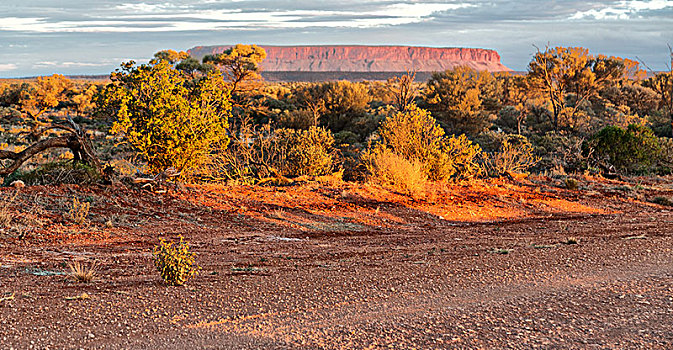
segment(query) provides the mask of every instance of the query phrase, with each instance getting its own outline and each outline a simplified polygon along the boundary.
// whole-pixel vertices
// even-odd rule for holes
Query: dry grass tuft
[[[283,209],[276,209],[271,212],[270,217],[279,220],[284,220],[285,218],[285,213]]]
[[[80,262],[76,261],[77,262],[69,263],[68,265],[71,271],[70,270],[69,276],[73,278],[75,281],[83,283],[88,283],[92,282],[95,277],[97,270],[96,271],[97,265],[95,260],[91,265],[87,266]]]

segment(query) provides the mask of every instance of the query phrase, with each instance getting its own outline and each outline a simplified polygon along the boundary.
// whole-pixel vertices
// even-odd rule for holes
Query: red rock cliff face
[[[267,58],[262,64],[263,70],[268,71],[330,72],[402,72],[408,70],[414,70],[420,72],[428,72],[441,71],[462,65],[466,65],[478,70],[499,71],[511,71],[500,63],[500,55],[495,50],[468,48],[441,48],[398,46],[261,46],[267,51]],[[222,46],[200,46],[187,50],[191,55],[199,59],[208,54],[221,53],[232,45]]]

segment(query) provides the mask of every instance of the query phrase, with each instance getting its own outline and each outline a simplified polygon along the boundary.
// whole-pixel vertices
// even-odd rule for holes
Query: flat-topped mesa
[[[511,70],[500,62],[500,55],[495,50],[472,48],[448,48],[393,46],[272,46],[259,45],[267,51],[267,57],[262,63],[263,70],[269,72],[403,72],[409,70],[420,72],[431,72],[442,71],[459,66],[468,66],[478,70],[486,70],[494,72]],[[220,46],[199,46],[188,50],[189,54],[198,59],[210,54],[221,53],[233,45],[224,45]]]

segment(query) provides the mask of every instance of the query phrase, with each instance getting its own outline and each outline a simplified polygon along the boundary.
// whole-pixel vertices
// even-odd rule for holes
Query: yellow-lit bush
[[[441,176],[437,176],[437,180],[448,179],[462,180],[472,178],[481,174],[481,168],[477,162],[477,158],[481,153],[481,149],[479,145],[473,143],[463,134],[457,136],[453,136],[446,138],[442,148],[442,159],[446,159],[442,166],[443,173],[436,172]]]
[[[395,191],[417,198],[424,192],[427,180],[427,177],[420,162],[416,161],[410,161],[401,156],[394,153],[388,149],[380,147],[367,154],[366,166],[371,175],[370,180]]]
[[[183,177],[203,163],[210,153],[211,145],[227,143],[226,129],[231,112],[231,105],[229,101],[229,88],[220,74],[211,73],[194,82],[184,73],[173,68],[169,62],[162,60],[152,64],[135,66],[131,63],[123,64],[121,72],[112,73],[112,81],[98,97],[99,112],[111,116],[116,119],[111,132],[119,134],[132,146],[142,160],[146,162],[151,172],[158,173],[172,166],[183,172]]]
[[[73,197],[73,201],[71,205],[70,209],[67,214],[67,216],[70,220],[79,225],[83,225],[86,224],[90,208],[90,202],[81,202],[75,197]]]
[[[196,254],[189,251],[189,244],[183,241],[183,237],[181,235],[179,243],[167,242],[162,239],[158,245],[153,248],[153,258],[154,264],[161,276],[167,284],[175,286],[183,285],[190,277],[198,273],[199,266],[195,264],[195,260]]]
[[[334,139],[329,131],[316,127],[309,127],[308,130],[280,129],[272,130],[268,124],[261,128],[246,127],[245,132],[240,135],[235,135],[232,142],[225,148],[221,147],[211,155],[208,162],[196,175],[203,179],[210,181],[235,181],[241,183],[253,183],[259,180],[284,176],[295,177],[304,175],[317,176],[329,174],[334,167]]]
[[[334,139],[330,132],[322,128],[316,127],[311,127],[307,130],[279,129],[274,132],[274,137],[280,157],[278,157],[278,167],[281,171],[283,175],[290,176],[313,175],[311,176],[324,175],[330,173],[333,167],[333,149]]]
[[[446,137],[442,129],[427,111],[412,105],[406,111],[397,113],[391,116],[382,123],[377,131],[379,139],[372,142],[363,156],[364,162],[371,158],[373,153],[382,153],[381,148],[386,149],[412,163],[419,163],[428,179],[434,181],[469,178],[478,174],[480,169],[476,161],[480,148],[467,139],[465,135]]]

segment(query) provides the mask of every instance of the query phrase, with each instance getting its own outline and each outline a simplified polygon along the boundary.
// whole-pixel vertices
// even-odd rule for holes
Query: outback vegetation
[[[147,64],[126,63],[110,76],[111,83],[77,82],[58,75],[34,80],[3,83],[1,99],[3,122],[2,172],[8,180],[18,179],[20,171],[36,171],[63,157],[93,168],[101,177],[105,175],[98,159],[110,165],[109,171],[128,172],[128,167],[153,176],[171,168],[177,171],[180,181],[257,183],[275,177],[318,176],[340,171],[346,181],[388,177],[383,183],[393,186],[389,171],[376,156],[401,157],[405,167],[420,166],[429,181],[452,181],[480,176],[500,176],[507,173],[531,171],[553,173],[670,174],[672,161],[665,146],[671,138],[670,73],[658,73],[648,77],[636,61],[590,54],[585,48],[547,48],[534,56],[526,75],[493,74],[464,67],[434,74],[426,84],[415,82],[413,73],[384,82],[265,83],[261,80],[259,64],[266,58],[264,50],[254,45],[236,45],[222,54],[205,56],[201,63],[183,52],[160,51]],[[64,148],[65,152],[42,152],[54,148]]]
[[[132,264],[152,262],[151,271],[164,279],[160,286],[188,286],[175,293],[186,293],[226,275],[227,286],[241,295],[228,295],[223,301],[246,304],[226,319],[193,320],[184,309],[163,322],[195,329],[224,325],[233,329],[257,317],[238,317],[252,312],[243,295],[262,304],[281,294],[253,293],[230,281],[239,276],[267,276],[272,268],[285,271],[325,269],[325,279],[334,278],[330,269],[336,266],[358,271],[359,242],[341,251],[332,244],[340,237],[368,233],[433,232],[429,238],[414,235],[418,250],[397,247],[381,257],[421,266],[453,254],[464,259],[515,259],[523,250],[559,250],[584,245],[583,231],[559,219],[552,235],[535,235],[545,222],[506,228],[526,238],[526,244],[512,244],[497,225],[479,227],[491,236],[455,245],[473,233],[470,224],[510,219],[549,218],[577,219],[571,215],[584,215],[590,226],[614,225],[602,215],[631,210],[650,214],[672,204],[671,191],[664,188],[673,171],[673,72],[646,72],[633,60],[592,54],[583,48],[559,47],[537,50],[525,74],[493,73],[463,67],[433,74],[427,82],[417,82],[414,71],[385,81],[296,83],[263,82],[259,69],[267,54],[258,46],[240,44],[199,61],[184,52],[162,50],[146,63],[125,62],[104,81],[71,79],[58,75],[29,79],[0,81],[0,184],[0,247],[102,242],[111,246],[128,238],[118,252],[99,249],[109,262],[64,260],[67,273],[41,267],[26,271],[35,276],[68,275],[67,283],[79,282],[88,292],[64,297],[68,301],[90,301],[96,283],[109,283],[110,270],[136,282],[148,273]],[[647,240],[649,236],[623,236],[614,248],[623,253],[625,240]],[[162,318],[139,299],[126,302],[144,307],[143,315]],[[258,318],[279,317],[283,312],[259,309]],[[298,276],[286,289],[315,284]],[[318,248],[302,246],[313,238],[330,239]],[[474,276],[465,266],[452,266],[456,276]],[[443,260],[429,269],[439,276],[445,273]],[[272,333],[269,327],[257,324],[250,332]],[[559,258],[558,265],[573,273],[571,262]],[[302,263],[303,253],[320,262]],[[389,263],[371,260],[365,268]],[[189,237],[198,237],[202,242],[190,245]],[[0,307],[16,297],[0,298]],[[275,251],[282,243],[291,253]],[[208,293],[193,298],[211,301]],[[243,226],[246,234],[230,233]],[[200,254],[218,259],[205,262]],[[221,308],[217,300],[209,308]]]

